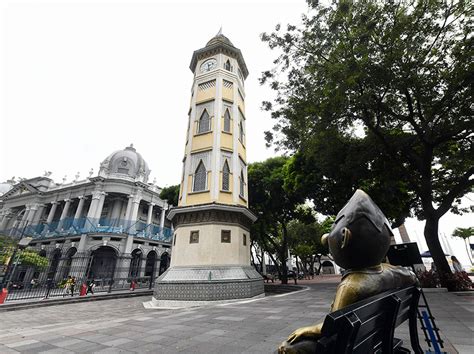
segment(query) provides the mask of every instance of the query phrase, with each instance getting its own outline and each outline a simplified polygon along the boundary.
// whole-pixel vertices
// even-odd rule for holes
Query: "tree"
[[[274,132],[267,132],[267,140],[288,151],[297,153],[296,161],[305,167],[299,179],[307,178],[313,191],[315,208],[323,208],[340,185],[344,194],[357,186],[375,187],[377,203],[383,202],[386,189],[388,198],[395,198],[389,213],[381,206],[394,219],[402,220],[408,211],[425,221],[424,235],[444,285],[451,271],[442,251],[438,235],[439,218],[449,211],[461,212],[459,205],[461,197],[472,190],[474,166],[474,122],[472,118],[473,42],[473,4],[467,1],[412,1],[401,2],[340,1],[336,4],[324,6],[308,0],[311,9],[300,28],[289,25],[284,33],[278,25],[274,34],[262,34],[262,40],[282,52],[275,61],[277,68],[263,73],[261,83],[267,82],[278,93],[275,102],[264,102],[264,106],[277,121]],[[342,172],[334,171],[343,159]],[[312,166],[311,161],[318,161],[318,166]],[[332,202],[341,206],[343,200]],[[331,145],[335,140],[334,152]]]
[[[7,236],[0,235],[0,273],[6,272],[8,264],[9,264],[17,246],[17,241]],[[48,266],[49,262],[47,258],[39,255],[39,253],[33,250],[25,249],[26,250],[17,251],[17,255],[19,264],[35,267],[39,269],[44,269]]]
[[[179,185],[175,185],[163,188],[160,194],[160,198],[164,200],[167,200],[168,204],[175,206],[179,205],[178,204],[179,193],[180,189],[180,185],[178,184]]]
[[[473,264],[472,259],[472,253],[470,244],[469,239],[474,236],[474,227],[462,228],[457,227],[453,232],[452,236],[461,238],[464,240],[469,261],[471,262],[471,266]]]
[[[323,225],[316,221],[309,223],[305,223],[299,220],[292,220],[288,226],[288,231],[290,242],[290,249],[293,255],[301,260],[304,273],[306,274],[314,269],[314,264],[317,259],[320,264],[320,259],[321,255],[328,255],[328,247],[322,245],[321,238],[325,231]]]
[[[282,157],[275,157],[262,162],[250,164],[248,168],[249,194],[249,201],[250,209],[258,216],[258,220],[252,227],[252,236],[268,253],[272,258],[275,253],[280,262],[273,259],[277,266],[279,262],[279,272],[282,283],[287,284],[287,267],[286,263],[287,259],[289,238],[288,233],[288,223],[299,216],[303,217],[305,213],[296,207],[304,201],[304,198],[296,193],[287,193],[284,189],[284,181],[286,177],[288,158]]]

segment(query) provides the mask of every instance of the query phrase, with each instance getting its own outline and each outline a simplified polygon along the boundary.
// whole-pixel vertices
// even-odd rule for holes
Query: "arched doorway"
[[[161,255],[161,257],[159,271],[159,275],[160,275],[166,271],[168,269],[170,261],[169,254],[166,252]]]
[[[150,290],[153,286],[155,275],[155,270],[156,266],[157,254],[155,251],[150,251],[147,256],[146,260],[145,269],[145,277],[149,277]]]
[[[75,247],[71,247],[67,252],[65,256],[62,268],[62,274],[61,278],[63,279],[67,277],[70,273],[71,272],[71,268],[73,256],[77,253],[77,249]]]
[[[330,261],[326,260],[322,262],[322,270],[323,274],[335,274],[335,271],[333,263]]]
[[[112,280],[114,274],[117,258],[116,251],[112,247],[106,246],[102,246],[92,252],[91,257],[90,263],[86,274],[89,279],[93,279]]]
[[[47,279],[50,280],[54,280],[58,267],[60,261],[61,255],[61,251],[60,249],[56,249],[52,252],[50,266],[47,275]]]
[[[135,249],[131,254],[131,260],[130,264],[129,277],[134,278],[136,278],[140,276],[141,261],[142,257],[142,253],[141,249]]]
[[[150,276],[153,277],[155,272],[157,255],[156,251],[150,251],[147,256],[145,267],[145,275],[146,277]]]

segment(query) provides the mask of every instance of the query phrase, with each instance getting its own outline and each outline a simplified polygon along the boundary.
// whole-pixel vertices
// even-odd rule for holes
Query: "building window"
[[[227,60],[224,65],[224,69],[230,71],[232,71],[232,68],[229,60]]]
[[[224,131],[226,132],[230,132],[231,122],[231,117],[228,109],[226,109],[226,111],[224,115]]]
[[[244,143],[244,132],[243,123],[244,122],[240,121],[239,126],[239,140],[240,140],[243,145]]]
[[[198,165],[195,172],[194,177],[193,190],[194,192],[207,190],[206,189],[206,182],[207,172],[202,160],[201,160]]]
[[[231,231],[229,230],[222,230],[221,233],[221,243],[231,243]]]
[[[127,174],[129,173],[129,169],[127,168],[120,168],[119,166],[118,171],[118,173],[123,174]]]
[[[210,118],[208,113],[205,109],[201,116],[198,123],[198,133],[204,133],[210,131]]]
[[[240,179],[240,195],[241,197],[245,197],[245,193],[244,195],[245,189],[245,184],[244,173],[242,169]]]
[[[228,163],[228,161],[226,160],[223,167],[222,176],[222,190],[227,191],[231,190],[230,189],[230,169]]]
[[[191,231],[190,236],[190,243],[199,243],[199,231]]]
[[[246,246],[247,244],[247,235],[245,234],[243,234],[243,246]]]

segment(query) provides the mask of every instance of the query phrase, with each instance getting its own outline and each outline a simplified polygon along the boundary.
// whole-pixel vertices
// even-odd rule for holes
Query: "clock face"
[[[216,68],[217,64],[217,60],[215,59],[209,59],[202,64],[200,68],[201,72],[206,72],[211,70],[215,68]]]

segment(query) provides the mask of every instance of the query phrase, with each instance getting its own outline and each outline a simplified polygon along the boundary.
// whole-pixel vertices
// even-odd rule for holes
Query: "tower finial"
[[[222,35],[222,24],[217,34],[215,35],[217,36]]]

